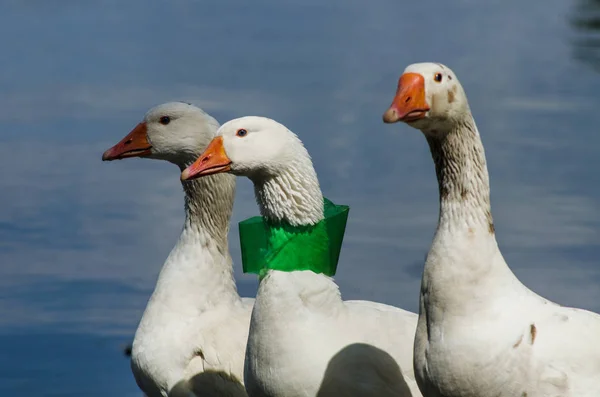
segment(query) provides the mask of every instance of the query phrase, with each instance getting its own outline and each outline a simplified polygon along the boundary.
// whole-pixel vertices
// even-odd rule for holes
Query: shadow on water
[[[410,390],[403,376],[401,369],[393,357],[386,352],[368,344],[356,343],[347,346],[341,350],[330,360],[318,393],[316,397],[351,396],[360,396],[371,395],[383,397],[389,396],[402,397],[412,396]]]
[[[123,353],[127,358],[131,358],[132,350],[132,344],[127,344],[123,349]]]
[[[597,71],[600,71],[600,0],[578,0],[575,4],[574,12],[570,15],[570,23],[575,31],[575,37],[573,41],[574,50],[573,53],[574,58],[592,67]]]

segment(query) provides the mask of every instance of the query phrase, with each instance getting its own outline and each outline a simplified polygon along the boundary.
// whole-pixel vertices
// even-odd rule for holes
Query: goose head
[[[181,102],[169,102],[155,107],[149,110],[142,121],[127,135],[118,143],[103,153],[102,160],[109,161],[133,157],[140,157],[165,160],[177,165],[182,169],[194,161],[215,135],[219,125],[215,119],[196,106]]]
[[[309,155],[299,138],[283,125],[271,119],[260,117],[250,116],[232,120],[222,125],[217,134],[201,156],[191,165],[182,172],[181,177],[183,181],[220,173],[228,173],[249,178],[254,183],[256,199],[262,215],[270,220],[278,222],[286,222],[294,226],[317,224],[323,217],[323,199],[316,173]]]
[[[447,132],[469,112],[469,108],[466,96],[463,89],[454,72],[446,66],[438,63],[418,63],[407,66],[399,80],[396,94],[390,107],[383,115],[383,122],[388,123],[403,122],[426,133],[434,134]]]
[[[276,176],[284,170],[305,160],[310,164],[310,158],[302,143],[295,134],[279,123],[271,119],[253,116],[248,116],[232,120],[222,125],[218,131],[216,136],[196,162],[182,173],[182,181],[222,172],[227,172],[240,176],[246,176],[253,180],[264,179]]]

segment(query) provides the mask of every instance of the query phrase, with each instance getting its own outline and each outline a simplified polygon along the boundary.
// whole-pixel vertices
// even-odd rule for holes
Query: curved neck
[[[235,192],[235,176],[227,174],[217,174],[182,183],[185,196],[184,206],[185,210],[185,222],[184,229],[192,229],[196,231],[201,231],[209,237],[213,239],[221,246],[227,249],[227,238],[229,230],[233,206],[233,200]]]
[[[289,225],[298,229],[305,229],[298,226],[309,226],[308,229],[314,229],[314,233],[301,243],[302,249],[295,250],[294,244],[278,244],[278,230],[270,230],[267,239],[277,253],[274,261],[283,260],[286,264],[275,264],[276,269],[266,267],[265,273],[261,274],[253,314],[260,312],[267,316],[284,317],[284,321],[278,321],[273,324],[275,335],[290,332],[289,321],[297,321],[297,315],[286,316],[290,313],[324,313],[328,315],[344,307],[339,289],[333,280],[319,269],[315,269],[312,265],[330,260],[328,246],[329,242],[326,228],[320,223],[324,218],[324,200],[315,171],[309,156],[307,152],[303,157],[299,157],[278,168],[276,174],[249,176],[254,185],[256,198],[261,214],[267,223],[277,226]]]
[[[484,150],[479,134],[470,112],[460,122],[456,123],[450,131],[442,135],[425,133],[435,165],[436,173],[439,187],[440,209],[438,228],[480,230],[493,235],[494,227],[491,213],[489,180]]]
[[[440,210],[438,226],[426,260],[422,281],[421,303],[425,310],[424,314],[430,322],[442,321],[450,309],[455,313],[471,314],[487,308],[489,301],[506,293],[508,285],[519,285],[518,281],[508,267],[497,245],[491,211],[489,181],[483,145],[472,117],[470,112],[445,135],[425,132],[435,165],[439,187],[440,201]],[[431,310],[437,308],[442,310]]]
[[[316,173],[309,158],[294,161],[277,171],[276,175],[250,177],[254,184],[256,198],[262,216],[268,221],[276,224],[281,223],[287,223],[292,226],[304,226],[318,224],[323,218],[323,211],[324,205],[323,198]]]
[[[289,311],[290,306],[300,305],[314,311],[329,310],[342,302],[338,287],[331,279],[320,271],[315,272],[307,262],[312,264],[329,258],[321,257],[327,254],[328,237],[325,228],[317,226],[308,240],[303,242],[306,249],[295,251],[292,246],[280,246],[277,241],[277,230],[270,230],[270,242],[281,255],[273,260],[291,260],[291,267],[297,270],[283,270],[283,266],[276,269],[269,269],[261,276],[255,304],[262,308],[268,301],[268,309],[280,314],[282,310]],[[306,158],[298,159],[279,169],[276,175],[267,177],[255,176],[251,177],[254,184],[256,198],[261,214],[267,222],[275,226],[288,225],[296,227],[318,225],[324,218],[324,201],[315,170],[307,154]],[[286,252],[286,248],[293,250],[293,254]]]
[[[229,221],[231,216],[235,189],[235,176],[223,174],[198,179],[194,181],[182,183],[185,193],[185,208],[186,216],[184,226],[180,236],[161,270],[152,299],[161,302],[158,310],[163,312],[166,305],[176,315],[194,313],[222,304],[226,304],[239,299],[233,275],[232,261],[229,253],[228,242]]]

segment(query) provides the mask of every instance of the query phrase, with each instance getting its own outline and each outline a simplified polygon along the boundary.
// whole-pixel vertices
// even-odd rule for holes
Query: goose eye
[[[237,136],[239,137],[243,137],[247,135],[247,130],[245,129],[238,129],[236,133]]]
[[[442,80],[442,74],[440,73],[436,73],[434,76],[434,80],[437,82],[441,82]]]
[[[159,122],[163,125],[168,125],[170,123],[171,119],[169,116],[162,116],[159,120]]]

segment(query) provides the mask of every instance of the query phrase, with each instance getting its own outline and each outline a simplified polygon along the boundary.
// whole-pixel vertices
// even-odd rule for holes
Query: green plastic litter
[[[335,275],[345,231],[350,206],[342,205],[336,205],[324,197],[324,219],[316,225],[295,227],[288,224],[273,224],[258,216],[247,219],[239,223],[239,229],[243,268],[244,273],[252,273],[257,274],[262,278],[268,269],[284,271],[309,270],[329,276]]]

